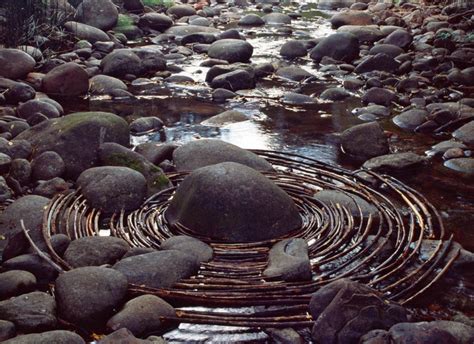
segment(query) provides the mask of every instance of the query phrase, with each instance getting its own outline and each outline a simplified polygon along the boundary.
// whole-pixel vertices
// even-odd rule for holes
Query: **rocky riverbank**
[[[253,147],[254,123],[269,123],[264,141],[280,135],[277,147],[283,150],[296,141],[302,148],[313,143],[314,137],[336,150],[332,162],[409,179],[423,171],[419,191],[435,182],[450,190],[461,206],[449,204],[446,214],[466,209],[462,228],[448,228],[467,249],[474,247],[471,228],[474,166],[474,11],[467,9],[413,4],[403,1],[398,4],[330,1],[320,3],[323,12],[313,3],[297,4],[278,0],[249,2],[245,0],[179,3],[135,0],[84,0],[73,3],[57,0],[54,7],[66,20],[48,37],[35,37],[36,46],[0,49],[0,254],[0,340],[13,343],[81,343],[99,338],[101,343],[134,342],[166,342],[160,335],[177,326],[176,310],[181,304],[151,294],[131,295],[134,285],[151,288],[168,288],[195,275],[216,253],[206,242],[187,236],[176,236],[162,242],[159,248],[131,247],[126,238],[104,236],[75,238],[76,224],[63,220],[51,238],[45,238],[45,211],[57,195],[79,190],[82,198],[75,217],[87,206],[98,210],[104,221],[139,209],[146,198],[173,186],[171,175],[194,171],[178,188],[165,220],[187,227],[199,235],[226,242],[248,242],[272,239],[290,233],[302,225],[297,206],[270,177],[275,168],[261,157],[223,141],[201,139],[182,145],[191,136],[220,136],[229,126],[246,124],[237,141],[249,148],[276,148],[272,145]],[[265,329],[265,335],[254,338],[298,343],[310,338],[320,343],[407,343],[413,340],[423,343],[470,343],[474,340],[472,276],[473,253],[455,246],[460,252],[448,280],[445,301],[425,300],[418,305],[422,311],[386,302],[383,294],[365,285],[343,279],[324,286],[311,296],[312,333],[290,329]],[[306,243],[301,238],[276,243],[268,253],[268,265],[261,277],[299,283],[316,278]],[[334,191],[315,190],[314,200],[328,206],[339,203],[357,218],[377,218],[377,209],[366,199],[341,195]],[[459,312],[433,310],[422,316],[424,309],[449,305]],[[362,181],[375,188],[379,186],[369,174],[358,174]],[[186,140],[172,133],[169,128],[181,128],[188,136]],[[420,209],[401,209],[416,217]],[[403,239],[387,238],[389,245]],[[261,195],[254,199],[251,190]]]

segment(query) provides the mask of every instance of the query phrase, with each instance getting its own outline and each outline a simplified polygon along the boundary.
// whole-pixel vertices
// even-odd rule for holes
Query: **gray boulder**
[[[175,236],[168,239],[163,242],[160,247],[161,250],[175,250],[183,252],[193,256],[198,263],[207,262],[211,260],[213,256],[213,251],[212,247],[205,243],[195,238],[188,236],[181,235],[179,236]]]
[[[195,9],[191,6],[186,4],[182,5],[174,5],[170,7],[167,11],[167,14],[170,15],[174,16],[178,18],[195,15],[196,13]]]
[[[90,42],[90,43],[94,43],[98,41],[110,41],[109,36],[103,31],[99,29],[89,25],[72,21],[69,21],[64,24],[65,29],[75,35],[78,39],[82,40],[86,40]]]
[[[355,35],[348,33],[342,32],[340,33],[336,33],[322,39],[310,52],[310,57],[318,64],[325,55],[336,60],[344,61],[350,63],[359,56],[360,49],[359,46],[359,41]]]
[[[313,294],[309,305],[311,314],[315,322],[312,331],[312,339],[320,343],[334,344],[343,342],[346,343],[358,343],[360,338],[369,331],[375,329],[387,329],[400,322],[406,321],[407,317],[405,309],[396,304],[386,302],[378,292],[366,286],[347,279],[342,279],[331,283],[323,287]]]
[[[238,25],[243,26],[250,26],[248,27],[256,26],[260,26],[265,25],[265,22],[259,15],[255,14],[246,14],[239,20]]]
[[[129,330],[125,328],[121,328],[101,339],[96,343],[99,344],[116,344],[118,343],[123,344],[121,343],[130,344],[149,344],[153,343],[148,340],[143,340],[135,337]],[[158,344],[161,344],[161,342],[158,342]]]
[[[465,144],[469,146],[473,146],[474,148],[474,120],[466,124],[461,127],[455,131],[453,132],[452,136],[457,139],[461,141]]]
[[[215,42],[209,47],[208,53],[208,57],[228,61],[229,63],[240,62],[245,62],[249,61],[253,53],[253,49],[252,45],[245,41],[236,39],[222,39]]]
[[[221,88],[223,89],[227,89],[234,92],[240,90],[247,89],[251,89],[255,87],[255,81],[251,74],[244,70],[236,70],[231,72],[219,75],[212,79],[211,84],[210,84],[212,88],[217,89]]]
[[[98,160],[98,151],[99,145],[105,142],[114,142],[124,145],[129,145],[129,128],[127,122],[122,118],[111,113],[101,112],[82,112],[72,114],[56,119],[45,121],[27,130],[19,135],[15,140],[27,140],[34,148],[36,156],[46,151],[55,151],[61,156],[65,164],[66,168],[65,176],[74,179],[78,177],[83,171],[97,164]]]
[[[360,63],[359,63],[355,69],[355,73],[366,73],[374,71],[383,71],[393,73],[397,71],[400,65],[394,58],[390,56],[383,53],[377,53],[379,54],[369,56]]]
[[[56,314],[56,303],[54,298],[49,294],[42,292],[32,292],[0,302],[0,318],[14,323],[17,330],[24,332],[34,332],[51,329],[55,327],[57,323]]]
[[[96,167],[88,169],[81,173],[77,180],[77,184],[81,189],[82,193],[91,207],[99,209],[108,214],[112,214],[123,210],[128,212],[137,209],[142,203],[146,195],[147,189],[147,183],[145,177],[139,172],[127,167],[108,166]]]
[[[32,116],[38,113],[44,114],[47,118],[58,118],[61,114],[57,107],[56,107],[51,103],[42,99],[33,99],[19,105],[17,109],[18,116],[23,119],[28,120]]]
[[[397,46],[405,50],[409,49],[408,48],[411,44],[413,40],[413,38],[411,34],[405,30],[403,29],[398,29],[389,34],[384,40],[384,44],[389,44]]]
[[[122,309],[107,322],[107,327],[113,331],[123,328],[127,329],[137,337],[144,337],[147,335],[161,331],[163,331],[163,324],[159,317],[172,317],[176,316],[176,312],[172,306],[162,299],[153,295],[142,295],[127,302]]]
[[[358,160],[364,160],[384,154],[389,153],[389,147],[387,139],[380,125],[376,122],[371,122],[357,125],[345,130],[341,135],[341,147],[346,154]]]
[[[120,260],[124,254],[128,251],[130,247],[126,241],[122,239],[114,237],[107,237],[93,236],[76,239],[76,240],[71,241],[64,254],[64,259],[74,268],[89,266],[98,266],[108,264],[113,264]]]
[[[366,12],[360,11],[354,11],[350,10],[348,11],[343,11],[335,14],[331,17],[330,21],[333,28],[336,29],[342,26],[347,25],[369,25],[373,23],[372,15]]]
[[[229,242],[250,242],[277,238],[298,228],[301,224],[301,220],[298,210],[290,197],[281,189],[260,173],[249,167],[232,162],[226,162],[197,169],[184,179],[178,188],[165,214],[166,218],[171,224],[179,223],[202,236]]]
[[[61,156],[57,153],[53,151],[46,151],[37,156],[31,163],[32,175],[35,180],[49,180],[63,175],[66,169],[65,164]]]
[[[199,139],[201,140],[192,141],[174,150],[173,155],[174,162],[178,171],[191,171],[201,167],[230,161],[245,165],[260,171],[273,171],[273,167],[264,159],[249,151],[229,143],[220,140],[208,139]]]
[[[393,117],[392,121],[399,127],[403,129],[411,130],[415,130],[416,128],[427,120],[428,113],[426,110],[418,109],[412,109],[405,111],[394,117]]]
[[[334,206],[338,204],[348,209],[351,214],[356,217],[360,216],[360,214],[365,217],[372,216],[372,217],[376,216],[378,211],[376,207],[365,200],[361,197],[355,194],[348,194],[341,191],[335,190],[329,190],[325,189],[320,191],[316,193],[313,197],[320,202],[329,206],[332,205]]]
[[[118,18],[118,12],[117,8],[114,3],[110,0],[83,0],[77,8],[75,17],[76,21],[92,26],[105,31],[111,29],[116,25]]]
[[[74,62],[70,62],[56,67],[47,73],[42,80],[42,90],[49,95],[60,96],[77,96],[86,94],[89,88],[89,77],[84,68]]]
[[[89,90],[91,94],[96,95],[111,95],[114,91],[118,90],[127,91],[127,87],[125,83],[119,79],[110,76],[104,75],[96,75],[89,80]]]
[[[383,88],[377,87],[373,87],[368,90],[362,97],[362,101],[366,104],[374,103],[379,105],[390,106],[392,102],[397,100],[397,95],[390,90]]]
[[[305,56],[309,53],[308,52],[305,46],[301,41],[295,40],[289,40],[282,45],[280,49],[280,55],[286,58],[292,59]]]
[[[145,157],[118,144],[112,143],[106,143],[100,146],[99,153],[100,160],[103,165],[114,166],[121,166],[129,168],[140,173],[145,177],[147,185],[147,190],[146,194],[149,196],[172,186],[169,180],[160,168],[148,161]]]
[[[163,14],[151,12],[147,13],[140,17],[139,22],[139,26],[143,28],[147,28],[163,32],[169,28],[173,25],[173,20],[169,17]]]
[[[278,76],[289,80],[296,81],[298,82],[303,80],[315,76],[302,68],[301,67],[293,66],[288,66],[286,67],[282,67],[277,69],[276,74]]]
[[[195,25],[184,25],[182,26],[173,26],[169,28],[169,29],[165,31],[165,34],[177,36],[175,37],[181,37],[185,36],[189,34],[198,33],[204,33],[219,34],[220,32],[221,31],[215,28]]]
[[[467,158],[460,158],[450,159],[445,162],[444,165],[445,166],[455,171],[463,173],[467,175],[474,175],[474,158],[469,158],[465,157]]]
[[[117,270],[127,277],[129,283],[155,288],[165,288],[170,287],[180,280],[191,276],[198,271],[199,264],[193,256],[176,250],[166,250],[133,256],[123,259],[114,265],[113,269]]]
[[[73,332],[62,330],[54,330],[56,331],[51,331],[40,333],[29,334],[25,335],[21,335],[3,342],[3,344],[63,344],[85,344],[85,341],[77,334]]]
[[[390,44],[377,44],[370,49],[369,54],[371,55],[375,55],[379,53],[382,53],[392,57],[395,58],[400,55],[404,53],[404,50],[398,46]]]
[[[56,281],[56,298],[58,306],[58,312],[60,317],[65,320],[77,324],[97,327],[104,323],[110,316],[115,308],[121,304],[126,294],[128,285],[126,277],[118,271],[111,269],[100,267],[82,267],[61,274]]]
[[[112,52],[103,58],[100,65],[102,69],[104,74],[111,76],[118,77],[123,77],[128,74],[136,75],[140,75],[142,71],[141,61],[139,57],[132,51],[128,49],[119,49]]]
[[[308,253],[308,246],[305,240],[300,238],[293,238],[284,240],[277,243],[272,247],[269,253],[269,262],[267,267],[262,274],[267,277],[279,277],[285,281],[307,281],[312,279],[312,271]]]
[[[37,244],[44,245],[44,240],[42,234],[42,223],[43,213],[50,200],[44,197],[33,195],[28,195],[20,198],[6,208],[0,215],[0,235],[4,236],[8,239],[22,231],[21,224],[21,220],[23,220],[25,226],[34,242]],[[0,248],[5,247],[6,243],[2,240],[0,243]]]
[[[165,160],[172,160],[172,155],[174,151],[178,146],[172,143],[163,143],[149,142],[145,142],[136,146],[135,151],[145,157],[147,160],[156,165],[158,165]]]
[[[0,51],[0,76],[9,79],[17,79],[25,77],[28,73],[32,72],[36,64],[35,60],[31,56],[25,52],[21,50],[17,49],[5,49],[3,47]]]
[[[53,268],[50,264],[36,254],[23,254],[7,260],[3,262],[2,266],[6,269],[11,270],[20,270],[27,271],[31,273],[35,276],[37,281],[39,285],[45,285],[54,281],[58,275],[58,271]]]
[[[403,153],[396,153],[383,155],[371,158],[364,163],[363,167],[367,169],[379,171],[387,171],[391,172],[398,171],[417,166],[426,161],[426,158],[412,152],[405,152]]]
[[[0,273],[0,299],[4,299],[9,297],[22,294],[33,290],[36,285],[37,280],[35,276],[31,273],[27,271],[17,270],[12,270],[6,272]]]
[[[223,126],[227,124],[235,123],[245,121],[249,119],[246,115],[241,112],[234,110],[229,110],[223,112],[208,119],[200,123],[203,125],[210,126],[214,126],[218,127]]]
[[[275,13],[270,13],[263,16],[262,18],[267,25],[287,25],[291,24],[291,17],[288,15],[283,13],[273,12]]]

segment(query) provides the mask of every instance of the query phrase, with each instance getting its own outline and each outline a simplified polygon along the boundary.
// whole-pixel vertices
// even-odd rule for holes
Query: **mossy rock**
[[[21,133],[16,139],[23,139],[28,141],[32,144],[35,156],[47,151],[55,151],[61,156],[65,163],[66,167],[66,176],[73,179],[77,178],[81,172],[96,165],[98,161],[98,150],[101,143],[108,142],[114,142],[124,146],[128,146],[130,139],[129,127],[126,121],[122,118],[114,114],[105,112],[78,112],[63,117],[45,121]]]

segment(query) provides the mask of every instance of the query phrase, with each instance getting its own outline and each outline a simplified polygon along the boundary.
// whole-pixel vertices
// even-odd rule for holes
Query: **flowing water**
[[[344,76],[328,77],[315,67],[308,57],[287,63],[295,64],[316,75],[318,81],[305,84],[269,77],[258,83],[257,89],[237,92],[240,96],[222,104],[214,103],[211,98],[211,90],[204,81],[208,68],[200,67],[200,63],[206,59],[205,55],[196,54],[183,60],[174,62],[183,69],[179,74],[193,78],[196,83],[168,84],[158,79],[137,83],[133,86],[136,99],[110,99],[102,97],[88,99],[81,103],[67,105],[69,111],[88,110],[110,111],[131,119],[143,116],[157,116],[165,122],[165,131],[134,137],[133,144],[151,141],[182,143],[199,138],[218,138],[245,148],[274,150],[296,153],[331,164],[339,165],[351,169],[358,169],[360,165],[344,157],[338,145],[338,133],[352,126],[364,122],[352,113],[354,109],[361,106],[360,94],[354,93],[352,97],[340,102],[326,102],[318,100],[316,104],[305,106],[294,106],[282,104],[281,98],[284,93],[297,90],[317,98],[324,89],[341,84]],[[436,157],[431,159],[424,167],[397,177],[424,194],[440,211],[448,231],[468,249],[474,250],[474,186],[471,179],[449,171],[443,167],[441,159]],[[254,47],[253,63],[271,62],[278,63],[283,62],[278,53],[281,45],[288,39],[307,39],[327,36],[332,30],[326,18],[328,14],[317,11],[314,2],[301,3],[297,6],[286,7],[285,11],[299,11],[303,16],[292,22],[292,35],[281,34],[281,27],[271,27],[240,29]],[[172,342],[183,342],[191,339],[195,342],[204,342],[212,338],[217,342],[226,342],[235,340],[257,342],[266,340],[267,335],[263,332],[217,326],[182,324],[179,329],[166,334],[165,338]],[[408,133],[398,130],[388,118],[380,122],[385,130],[392,132],[391,147],[393,152],[408,150],[423,154],[434,144],[450,137]],[[238,110],[247,116],[249,120],[220,127],[211,127],[200,124],[203,120],[229,109]],[[232,24],[221,24],[222,29],[236,27]],[[228,18],[236,17],[235,13],[227,13]]]

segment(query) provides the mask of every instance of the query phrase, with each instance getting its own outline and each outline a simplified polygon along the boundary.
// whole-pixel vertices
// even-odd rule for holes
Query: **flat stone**
[[[461,141],[467,145],[470,146],[474,146],[474,120],[466,124],[461,127],[452,133],[453,137]]]
[[[9,340],[1,343],[3,344],[53,344],[85,344],[85,341],[77,334],[73,332],[61,330],[56,330],[47,332],[22,335],[18,336]]]
[[[212,117],[200,123],[203,125],[210,126],[218,126],[216,127],[224,126],[228,124],[236,123],[248,120],[249,119],[246,115],[241,112],[234,110],[228,110]]]
[[[398,153],[388,154],[380,156],[375,157],[368,160],[362,166],[367,169],[381,171],[392,171],[403,170],[409,168],[414,167],[426,161],[426,158],[411,152],[406,152],[402,153]]]
[[[474,175],[474,158],[456,158],[454,159],[450,159],[444,162],[444,166],[456,171],[459,172],[469,175]]]
[[[415,130],[416,128],[427,120],[428,113],[426,110],[418,109],[412,109],[401,113],[393,118],[392,121],[399,127],[403,129],[411,130]]]
[[[315,199],[329,206],[333,205],[334,206],[338,204],[348,209],[353,216],[358,217],[362,214],[362,216],[366,217],[370,216],[374,217],[377,216],[378,211],[376,207],[368,202],[364,199],[357,195],[345,193],[341,191],[335,190],[329,190],[325,189],[318,192],[313,196]]]
[[[212,247],[205,243],[195,238],[188,236],[181,235],[179,236],[175,236],[168,239],[163,242],[160,247],[161,250],[176,250],[193,256],[198,263],[207,262],[211,260],[213,256],[213,251]]]
[[[5,299],[5,298],[25,293],[30,291],[34,289],[36,285],[37,281],[35,276],[31,273],[27,271],[17,270],[13,270],[1,273],[0,274],[0,299]]]

